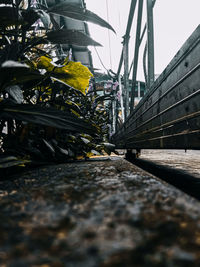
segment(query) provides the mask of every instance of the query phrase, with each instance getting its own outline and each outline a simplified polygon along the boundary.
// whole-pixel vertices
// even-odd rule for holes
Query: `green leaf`
[[[58,146],[55,147],[59,150],[59,152],[65,156],[69,156],[69,154],[68,150],[62,148]]]
[[[42,10],[39,10],[38,15],[39,15],[42,22],[46,30],[47,29],[48,30],[50,26],[51,23],[51,19],[49,14]]]
[[[47,141],[44,139],[42,139],[42,140],[46,147],[48,151],[48,152],[52,154],[52,156],[55,156],[55,150],[51,144]]]
[[[6,87],[12,85],[22,84],[26,82],[36,80],[41,81],[45,79],[46,77],[38,72],[39,71],[33,71],[25,64],[15,61],[7,60],[9,61],[4,62],[1,67],[0,70],[0,83],[1,89]]]
[[[74,88],[69,85],[63,81],[58,78],[64,78],[73,77],[73,75],[66,73],[67,74],[57,73],[50,73],[50,75],[52,78],[54,83],[57,83],[59,86],[59,84],[64,86],[64,89],[62,86],[62,90],[69,90],[75,94],[76,95],[78,95],[82,97],[86,97],[85,96],[81,91]]]
[[[88,138],[81,137],[81,140],[84,141],[82,142],[86,144],[90,143],[90,140],[86,139]]]
[[[50,7],[47,12],[63,16],[70,17],[70,18],[78,20],[91,22],[107,28],[115,32],[111,25],[94,13],[86,9],[76,6],[78,5],[71,4],[63,3]]]
[[[14,100],[17,104],[21,104],[23,101],[24,100],[22,91],[20,87],[16,85],[12,86],[10,86],[6,88],[5,89],[5,90]]]
[[[21,12],[23,19],[24,23],[23,28],[24,30],[28,30],[31,26],[32,25],[41,17],[41,13],[39,13],[39,10],[30,8],[31,9],[24,10]]]
[[[110,155],[112,151],[113,153],[115,149],[115,145],[110,143],[103,143],[103,145],[105,152],[109,155]]]
[[[17,158],[13,156],[0,156],[0,164],[3,163],[7,162],[8,161],[18,160],[17,159]]]
[[[0,4],[10,5],[14,2],[12,0],[0,0]]]
[[[47,33],[47,41],[48,39],[51,43],[58,44],[67,44],[71,45],[88,46],[102,46],[101,44],[95,41],[90,37],[82,32],[75,30],[59,29],[61,30],[52,31]]]
[[[111,98],[111,96],[109,95],[102,95],[104,96],[99,96],[95,98],[95,101],[96,103],[101,102],[106,100],[110,100]]]
[[[28,163],[32,162],[28,160],[18,159],[17,157],[11,156],[0,156],[0,169],[5,168],[7,168],[15,166],[20,166],[20,165],[22,166],[27,163]]]
[[[86,122],[82,119],[78,118],[69,112],[67,111],[63,111],[52,108],[42,107],[38,105],[18,104],[14,104],[7,101],[2,101],[0,104],[0,119],[14,119],[22,121],[30,122],[30,123],[48,126],[66,130],[74,132],[82,133],[83,132],[91,134],[96,134],[96,129],[90,123]]]
[[[70,100],[66,101],[62,98],[58,99],[60,98],[54,100],[54,102],[55,105],[58,105],[65,108],[65,110],[69,110],[73,111],[72,110],[79,114],[80,116],[81,114],[82,113],[80,108],[75,102],[71,101]]]
[[[54,17],[54,15],[52,14],[50,14],[50,18],[53,25],[53,27],[55,30],[59,30],[60,28],[60,27],[58,23]]]
[[[101,154],[97,151],[93,149],[92,151],[91,149],[91,153],[93,153],[95,155],[100,156]]]
[[[16,8],[8,6],[0,6],[0,19],[1,17],[0,24],[0,28],[4,27],[3,28],[14,25],[18,25],[22,23],[22,18],[20,14]]]
[[[39,18],[42,21],[45,28],[45,29],[49,29],[49,27],[51,23],[50,15],[43,10],[39,9],[36,9],[30,8],[26,10],[21,11],[22,15],[22,16],[24,20],[24,28],[29,29],[31,25],[33,25]]]
[[[24,70],[29,69],[29,66],[23,63],[16,61],[9,60],[5,62],[1,65],[1,68],[16,68],[16,72],[18,69],[22,69]]]

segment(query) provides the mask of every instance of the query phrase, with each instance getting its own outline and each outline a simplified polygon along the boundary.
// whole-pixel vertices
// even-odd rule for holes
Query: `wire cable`
[[[110,69],[112,69],[112,60],[111,49],[111,45],[110,32],[108,28],[108,34],[109,46],[109,50],[110,64]],[[107,18],[108,24],[110,22],[109,19],[109,13],[108,4],[108,0],[106,0],[106,4]]]
[[[95,51],[101,64],[106,71],[109,72],[109,71],[105,66],[97,50],[95,46],[94,47]]]
[[[121,19],[119,7],[120,6],[119,3],[120,0],[118,0],[118,20],[120,32],[121,32]]]

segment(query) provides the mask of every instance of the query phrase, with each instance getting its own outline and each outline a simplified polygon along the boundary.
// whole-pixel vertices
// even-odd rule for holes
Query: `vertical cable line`
[[[101,64],[106,71],[109,72],[109,71],[105,66],[100,56],[96,47],[94,45],[94,49]]]
[[[121,19],[119,7],[119,0],[118,1],[118,20],[120,31],[121,33]]]
[[[108,33],[109,47],[109,51],[110,65],[110,69],[112,69],[112,60],[111,51],[111,47],[110,32],[108,28]],[[107,19],[108,23],[110,23],[109,18],[109,13],[108,4],[108,0],[106,0],[106,5]]]

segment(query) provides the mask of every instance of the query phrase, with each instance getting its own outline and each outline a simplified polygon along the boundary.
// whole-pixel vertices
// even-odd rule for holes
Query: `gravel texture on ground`
[[[9,180],[0,181],[0,266],[18,267],[39,266],[43,267],[54,266],[78,267],[141,266],[182,266],[200,266],[200,206],[199,202],[171,186],[136,167],[120,157],[112,157],[107,160],[103,159],[42,167],[34,170],[28,171]]]

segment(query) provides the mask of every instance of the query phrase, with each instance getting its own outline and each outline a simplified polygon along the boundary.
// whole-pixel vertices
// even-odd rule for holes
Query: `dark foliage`
[[[97,155],[109,147],[105,144],[108,131],[108,113],[106,109],[102,109],[100,104],[105,99],[94,95],[86,95],[89,79],[92,75],[86,67],[76,64],[60,56],[59,49],[62,44],[85,46],[91,45],[96,46],[101,45],[82,32],[71,30],[61,29],[54,16],[65,16],[75,19],[92,22],[113,30],[110,25],[95,14],[83,8],[75,6],[63,4],[48,8],[42,7],[39,2],[34,8],[29,1],[20,1],[4,0],[0,2],[5,5],[0,7],[0,83],[0,168],[9,168],[13,166],[21,166],[25,164],[55,162],[62,162]],[[53,53],[59,64],[52,63]]]

